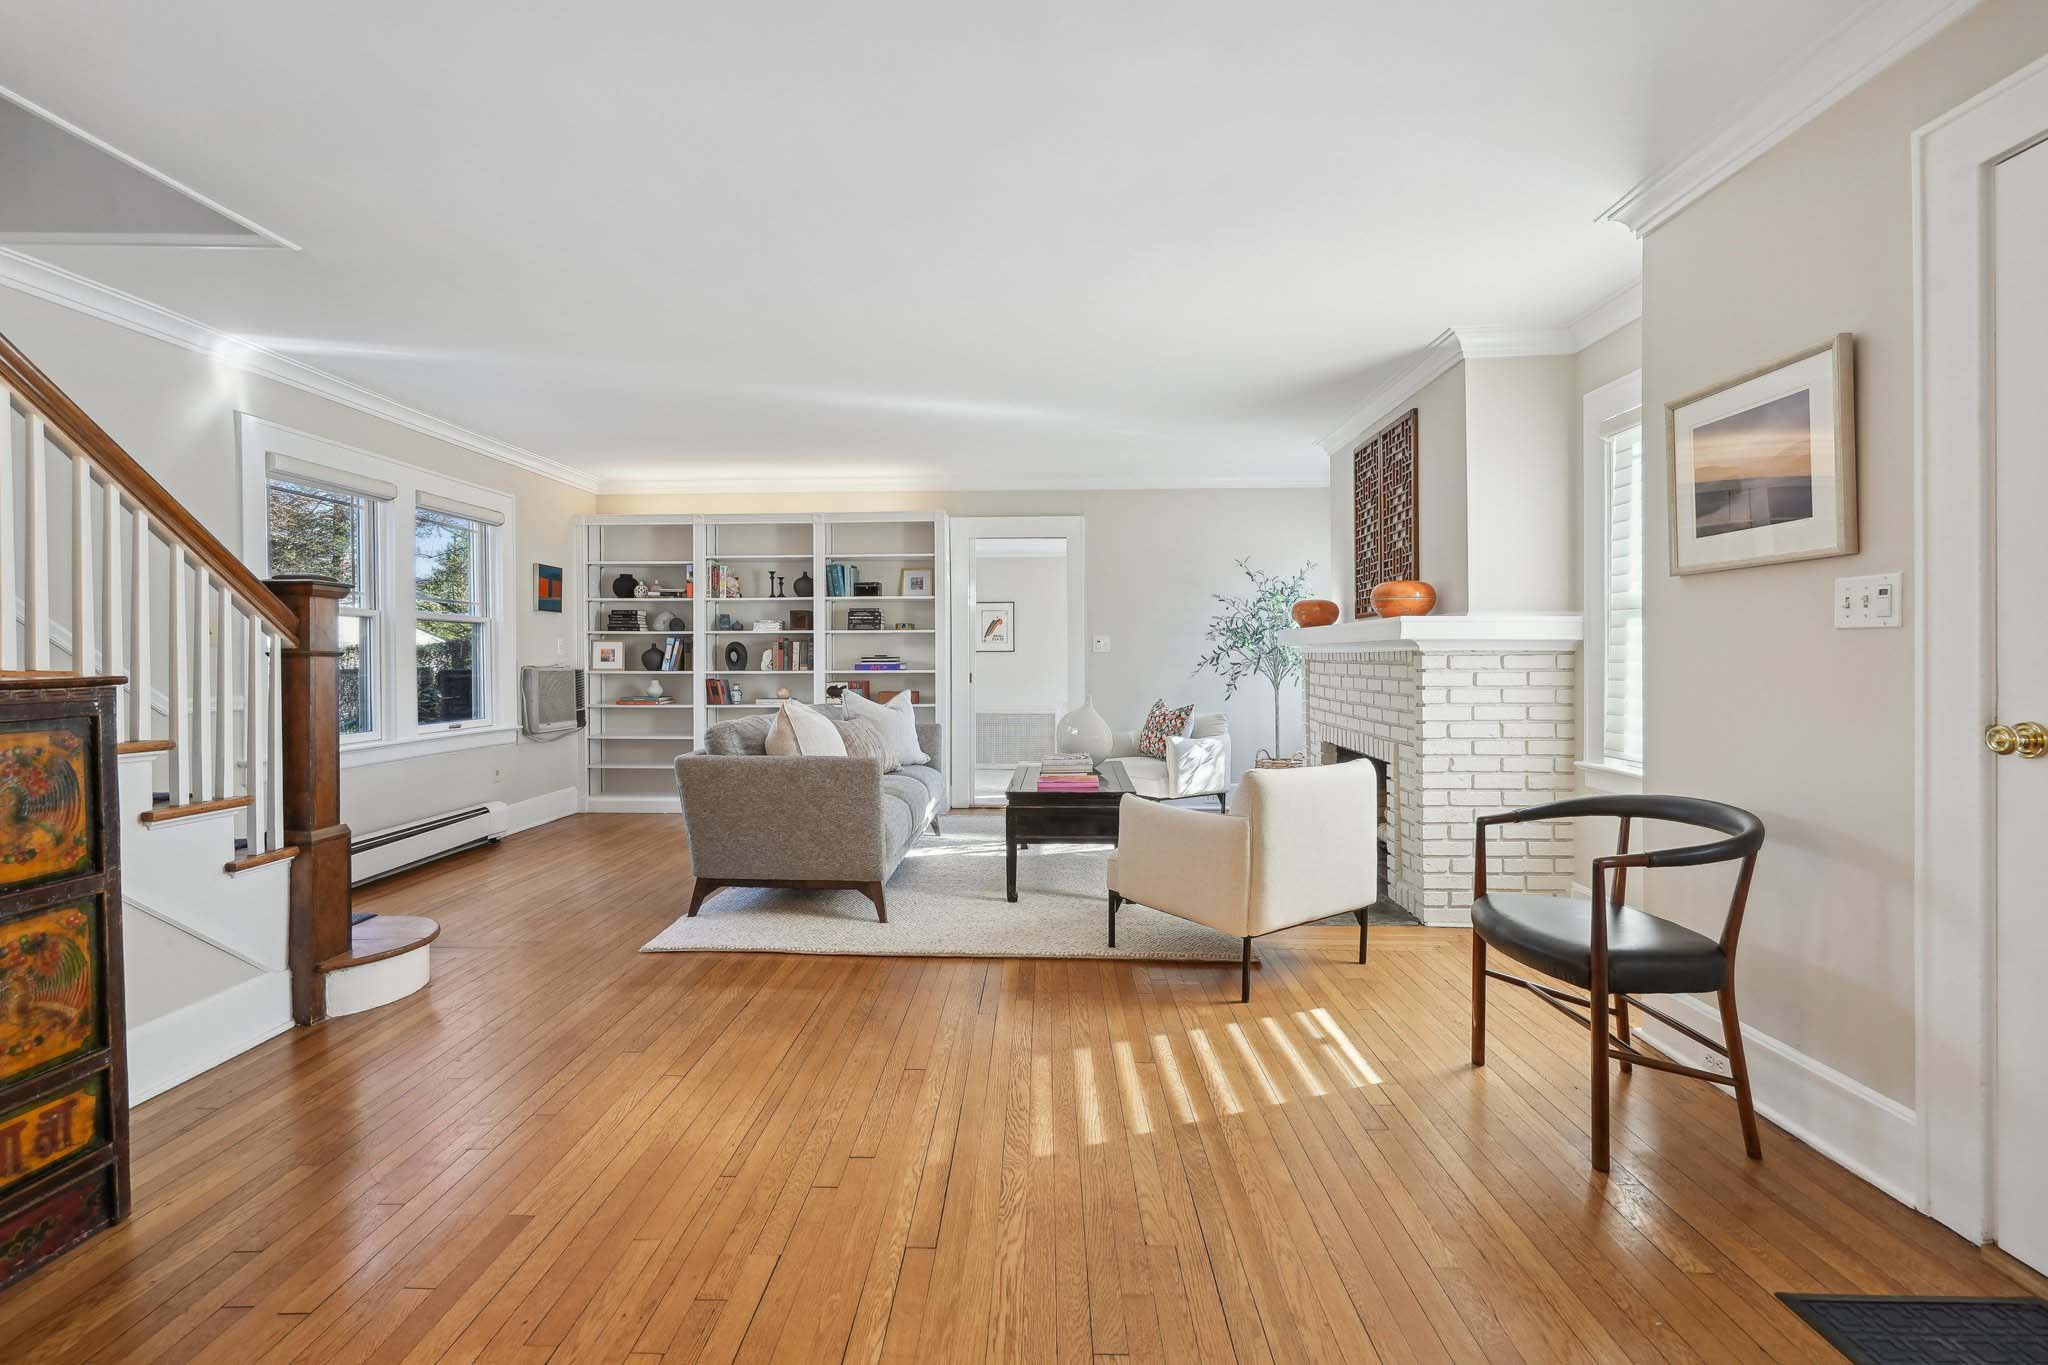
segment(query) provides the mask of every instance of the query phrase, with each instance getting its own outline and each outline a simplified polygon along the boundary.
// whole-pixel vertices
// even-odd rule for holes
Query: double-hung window
[[[1642,422],[1639,375],[1630,375],[1586,396],[1584,413],[1586,544],[1586,670],[1587,722],[1583,764],[1590,784],[1610,786],[1641,778],[1644,759],[1644,577],[1645,513]]]
[[[340,605],[340,719],[345,767],[449,747],[511,741],[516,650],[508,601],[511,496],[375,454],[342,447],[244,415],[240,418],[247,559],[266,575],[315,574],[352,585]]]

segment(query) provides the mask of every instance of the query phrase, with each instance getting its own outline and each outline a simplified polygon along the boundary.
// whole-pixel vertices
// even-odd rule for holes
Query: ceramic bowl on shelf
[[[1390,617],[1428,614],[1436,605],[1437,593],[1433,586],[1425,582],[1412,580],[1393,580],[1376,585],[1370,594],[1375,613],[1382,617]]]
[[[1303,628],[1312,628],[1333,624],[1339,619],[1340,611],[1338,604],[1332,600],[1311,598],[1296,602],[1291,609],[1292,618],[1296,625]]]

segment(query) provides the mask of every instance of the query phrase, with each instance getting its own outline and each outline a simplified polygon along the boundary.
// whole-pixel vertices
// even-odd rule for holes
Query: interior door
[[[1995,750],[1996,839],[1994,1156],[1994,1236],[2006,1253],[2048,1272],[2048,1162],[2041,1161],[2042,1135],[2048,1132],[2048,989],[2048,882],[2040,862],[2043,831],[2048,831],[2048,739],[2022,727],[2026,723],[2048,726],[2048,617],[2041,594],[2048,589],[2048,535],[2040,521],[2048,500],[2048,267],[2048,144],[2039,144],[2001,163],[1994,173],[1996,613],[1997,724],[1987,738]]]

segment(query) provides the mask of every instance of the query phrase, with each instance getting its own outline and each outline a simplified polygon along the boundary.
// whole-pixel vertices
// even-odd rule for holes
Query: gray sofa
[[[772,712],[712,725],[705,735],[705,752],[678,756],[675,769],[695,879],[688,914],[693,917],[709,894],[728,885],[859,890],[873,902],[880,920],[887,923],[884,887],[919,832],[934,829],[945,803],[938,724],[919,723],[917,734],[932,762],[883,773],[876,759],[855,757],[775,757],[765,753]],[[838,705],[817,708],[834,721],[845,719]]]

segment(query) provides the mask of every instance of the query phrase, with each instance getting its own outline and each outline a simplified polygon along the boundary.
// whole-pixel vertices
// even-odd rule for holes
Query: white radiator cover
[[[1006,766],[1038,760],[1053,751],[1058,708],[997,707],[975,709],[975,761],[977,765]]]
[[[351,881],[358,885],[404,867],[437,857],[463,846],[504,837],[510,826],[507,803],[493,800],[371,832],[354,832],[352,839]]]

